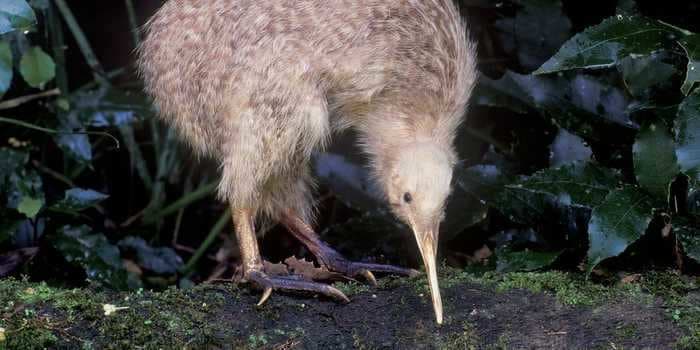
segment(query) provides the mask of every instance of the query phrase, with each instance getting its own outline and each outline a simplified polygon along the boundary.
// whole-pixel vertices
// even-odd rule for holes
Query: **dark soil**
[[[665,292],[677,301],[648,293],[653,289],[639,283],[607,288],[587,282],[575,275],[551,273],[493,275],[482,277],[460,273],[442,278],[445,323],[441,326],[436,325],[424,279],[380,279],[380,287],[374,288],[354,284],[342,286],[353,301],[345,305],[312,297],[274,294],[264,306],[256,307],[260,293],[226,283],[201,286],[188,290],[171,289],[161,292],[105,293],[90,289],[64,290],[26,281],[0,280],[0,349],[55,348],[135,348],[160,349],[181,348],[272,349],[653,349],[691,348],[698,338],[697,329],[686,325],[700,325],[697,318],[688,317],[695,301],[693,284],[681,284],[673,274],[667,279],[656,278],[658,287],[690,291],[685,294]],[[109,306],[120,308],[108,315],[104,312]],[[519,285],[536,291],[518,289]]]
[[[255,309],[257,295],[243,292],[239,299],[229,299],[214,318],[218,324],[220,339],[234,338],[262,340],[264,335],[267,348],[331,349],[353,348],[384,349],[506,348],[511,349],[577,349],[608,348],[665,349],[672,348],[682,333],[665,315],[665,311],[656,303],[645,305],[623,300],[594,307],[563,306],[553,296],[519,289],[497,293],[491,288],[476,284],[458,284],[444,291],[446,322],[442,327],[435,324],[428,294],[420,297],[413,286],[401,286],[393,289],[372,291],[354,296],[350,304],[338,305],[330,302],[275,295],[262,310]]]

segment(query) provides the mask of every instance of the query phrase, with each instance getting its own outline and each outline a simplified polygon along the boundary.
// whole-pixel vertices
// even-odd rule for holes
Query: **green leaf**
[[[653,96],[653,92],[664,90],[669,88],[677,71],[674,65],[664,62],[666,55],[658,54],[652,54],[652,55],[640,57],[627,57],[621,60],[618,67],[626,87],[630,94],[641,100],[649,100]]]
[[[89,189],[73,188],[65,191],[64,199],[52,205],[50,209],[59,211],[72,212],[78,212],[94,206],[109,197],[108,195]]]
[[[700,183],[700,90],[696,90],[684,100],[679,107],[674,129],[676,136],[676,154],[681,170],[689,176],[695,184]]]
[[[174,250],[168,247],[164,247],[156,248],[149,245],[146,241],[139,237],[130,236],[123,239],[118,243],[119,247],[125,250],[134,250],[136,254],[138,265],[149,271],[162,275],[176,274],[178,270],[182,267],[183,263],[181,259]]]
[[[10,174],[8,183],[7,198],[7,207],[16,209],[29,217],[34,217],[45,201],[44,199],[43,186],[41,178],[34,170],[28,169],[21,169],[20,171]]]
[[[3,0],[0,3],[0,35],[17,30],[23,31],[31,29],[36,23],[36,18],[34,12],[25,0]]]
[[[602,68],[614,66],[622,59],[629,56],[645,56],[657,51],[671,47],[671,42],[682,35],[680,31],[654,20],[642,17],[617,15],[604,20],[601,24],[587,28],[581,33],[577,34],[563,45],[557,53],[533,73],[536,74],[543,74],[583,68],[588,69]]]
[[[34,198],[25,196],[21,200],[16,210],[31,219],[35,218],[43,206],[43,200],[38,198]]]
[[[508,246],[496,249],[497,263],[496,269],[500,272],[526,271],[532,271],[547,267],[555,261],[561,253],[561,251],[555,252],[539,252],[526,249],[521,251],[514,251]]]
[[[56,71],[56,67],[52,58],[39,47],[35,46],[26,51],[20,61],[20,72],[24,79],[31,87],[38,88],[43,88],[44,84],[50,81],[55,77]]]
[[[688,63],[687,67],[686,78],[681,88],[683,94],[688,95],[694,87],[696,83],[700,82],[700,34],[694,34],[685,37],[679,41],[679,43],[685,51],[688,58]]]
[[[9,42],[4,40],[0,40],[0,99],[4,94],[10,87],[13,76],[13,60],[11,48]]]
[[[506,192],[512,193],[523,192],[541,193],[561,198],[572,205],[587,207],[593,207],[601,203],[609,192],[617,185],[617,177],[608,169],[589,163],[576,162],[556,168],[550,168],[542,170],[514,184],[506,185]]]
[[[494,201],[494,206],[505,215],[515,222],[531,225],[536,223],[554,208],[563,207],[570,207],[591,208],[602,202],[605,197],[617,184],[617,177],[609,170],[590,163],[583,163],[578,162],[555,168],[550,168],[539,171],[531,176],[522,178],[517,182],[506,185]]]
[[[642,187],[661,201],[667,201],[669,194],[669,187],[671,182],[680,172],[675,152],[675,145],[672,137],[668,132],[662,123],[645,125],[640,131],[633,146],[633,156],[635,176],[638,182]]]
[[[142,282],[126,271],[122,263],[119,250],[116,245],[111,244],[102,233],[93,233],[89,227],[83,226],[65,226],[58,230],[59,234],[53,241],[55,246],[69,262],[79,265],[86,271],[87,279],[119,289],[124,289],[140,287]]]
[[[588,260],[588,273],[596,266],[605,259],[617,256],[625,251],[629,245],[635,242],[643,235],[652,219],[653,204],[650,198],[638,188],[633,186],[626,186],[621,189],[614,190],[607,195],[602,204],[593,209],[588,229],[589,249],[587,254]]]
[[[630,119],[627,109],[628,103],[624,91],[601,79],[581,74],[570,76],[544,76],[522,75],[508,70],[500,79],[495,80],[485,77],[480,80],[473,103],[490,107],[501,107],[520,113],[526,110],[534,110],[558,126],[587,140],[599,140],[607,142],[611,136],[619,142],[625,142],[627,138],[632,139],[635,133],[636,124]]]
[[[681,244],[686,255],[700,264],[700,227],[691,224],[689,221],[675,218],[673,224],[673,231],[678,240]]]

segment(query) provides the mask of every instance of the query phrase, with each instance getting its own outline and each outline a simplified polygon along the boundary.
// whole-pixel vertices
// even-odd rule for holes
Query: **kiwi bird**
[[[322,241],[312,228],[314,207],[312,198],[314,183],[309,164],[312,153],[322,149],[334,133],[353,127],[359,135],[359,144],[368,157],[372,172],[394,214],[412,228],[426,270],[437,322],[442,323],[442,305],[438,286],[436,256],[439,230],[457,157],[453,144],[476,78],[474,46],[468,38],[466,25],[452,0],[168,0],[146,24],[145,38],[139,50],[138,66],[146,88],[162,116],[198,154],[214,158],[220,165],[221,176],[217,197],[230,205],[241,254],[242,280],[263,289],[262,304],[273,290],[314,292],[347,301],[347,297],[331,285],[267,273],[257,245],[254,223],[260,217],[281,223],[314,254],[320,266],[345,275],[375,281],[372,272],[410,274],[416,271],[393,266],[349,261]]]

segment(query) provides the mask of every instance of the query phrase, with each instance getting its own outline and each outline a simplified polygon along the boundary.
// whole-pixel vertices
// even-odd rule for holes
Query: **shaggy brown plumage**
[[[395,213],[414,229],[429,274],[438,317],[439,292],[434,274],[438,226],[449,191],[452,170],[456,157],[452,144],[476,77],[474,48],[466,36],[466,29],[452,0],[169,0],[147,24],[147,36],[139,51],[139,65],[146,87],[163,116],[198,153],[216,158],[221,164],[222,177],[218,190],[219,198],[230,203],[240,221],[250,221],[258,214],[284,222],[294,232],[294,218],[307,225],[312,220],[311,179],[308,162],[312,152],[321,149],[334,131],[352,127],[358,130],[363,148],[370,158],[373,171]],[[284,288],[264,274],[256,247],[241,246],[244,251],[244,276],[266,287]],[[244,234],[237,232],[239,240],[250,241]],[[251,225],[236,230],[253,230]]]

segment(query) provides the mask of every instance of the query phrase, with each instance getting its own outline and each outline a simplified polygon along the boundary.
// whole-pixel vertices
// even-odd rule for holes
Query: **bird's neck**
[[[372,171],[377,179],[384,178],[402,153],[417,146],[426,147],[443,151],[451,162],[456,162],[456,155],[452,143],[458,125],[450,125],[431,118],[417,119],[405,118],[394,115],[367,119],[360,131],[363,148],[369,157]]]

